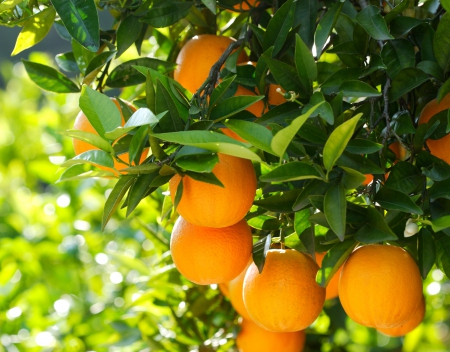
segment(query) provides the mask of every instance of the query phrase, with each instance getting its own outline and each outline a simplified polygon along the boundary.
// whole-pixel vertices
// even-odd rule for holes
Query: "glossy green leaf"
[[[99,54],[92,59],[87,66],[85,72],[85,76],[83,82],[83,84],[85,84],[89,85],[94,80],[101,69],[105,64],[112,60],[116,53],[115,51],[108,51]]]
[[[23,1],[21,0],[5,0],[0,3],[0,12],[6,11],[13,8],[18,5]]]
[[[195,155],[185,156],[177,158],[176,165],[185,170],[191,171],[199,173],[211,173],[214,167],[219,161],[218,156],[214,154],[209,154],[205,155],[199,154],[201,155]]]
[[[384,241],[397,240],[397,236],[395,234],[391,229],[387,223],[385,217],[376,209],[372,207],[367,207],[367,222],[356,232],[355,236],[355,240],[368,244],[380,242]]]
[[[317,13],[318,9],[318,3],[315,1],[297,1],[295,9],[294,21],[293,26],[295,29],[300,24],[300,28],[298,32],[303,41],[310,50],[312,49],[314,42],[314,34],[316,26]]]
[[[358,98],[367,97],[377,97],[381,96],[381,92],[380,92],[375,88],[364,82],[355,80],[350,80],[341,84],[338,91],[342,91],[345,97],[354,97]]]
[[[121,176],[108,197],[105,204],[103,213],[102,222],[102,230],[104,229],[108,222],[111,217],[116,210],[124,196],[128,190],[136,180],[136,176]]]
[[[184,123],[178,111],[174,98],[159,80],[157,80],[156,98],[155,105],[155,112],[159,114],[166,112],[168,112],[162,116],[158,125],[159,129],[163,132],[173,132],[180,131],[184,130]]]
[[[369,154],[377,152],[383,148],[383,144],[377,143],[367,139],[358,139],[360,138],[356,139],[350,140],[345,149],[345,151],[349,152],[353,154]]]
[[[383,47],[381,54],[382,59],[387,68],[387,73],[393,80],[401,70],[408,67],[415,67],[415,55],[414,48],[413,44],[409,41],[405,39],[399,39],[387,42]]]
[[[346,191],[342,184],[336,184],[331,186],[328,190],[325,195],[324,202],[324,213],[329,224],[334,232],[341,242],[344,240],[346,224],[346,212],[347,208]]]
[[[153,112],[146,108],[139,108],[128,120],[124,126],[120,126],[106,133],[105,132],[105,137],[112,140],[116,140],[137,127],[148,125],[152,128],[156,126],[159,122],[161,118],[165,115],[165,112],[154,116]]]
[[[154,6],[148,11],[146,15],[142,20],[144,22],[152,26],[157,28],[161,28],[169,26],[177,22],[182,19],[188,15],[189,11],[193,4],[192,2],[161,2],[158,6]]]
[[[425,82],[429,79],[427,75],[421,70],[417,68],[409,67],[411,68],[405,68],[400,71],[392,82],[388,97],[390,101],[394,101],[398,99],[403,95],[411,91]]]
[[[353,169],[342,166],[339,166],[343,169],[344,173],[342,179],[342,181],[346,189],[352,189],[356,188],[362,184],[365,180],[366,179],[366,175],[365,175],[360,172]]]
[[[424,23],[424,22],[418,19],[410,17],[404,16],[401,16],[394,18],[390,24],[390,30],[392,35],[396,38],[404,37],[405,36],[414,28]]]
[[[214,14],[216,14],[216,1],[214,0],[202,0],[202,3]]]
[[[309,218],[311,209],[306,209],[295,213],[294,222],[294,227],[297,234],[301,242],[305,247],[310,255],[314,256],[316,251],[315,247],[315,226],[310,223]]]
[[[284,191],[266,198],[255,201],[254,204],[258,206],[273,212],[284,213],[288,213],[292,212],[292,208],[295,201],[299,194],[299,190],[294,189],[292,190]]]
[[[121,125],[121,118],[120,113],[116,106],[109,97],[99,92],[94,90],[88,86],[83,86],[79,104],[81,109],[84,113],[93,127],[98,132],[100,136],[104,136],[105,132],[112,131]]]
[[[52,3],[67,30],[76,41],[89,50],[93,52],[98,50],[100,44],[99,21],[96,6],[94,0],[53,0]]]
[[[259,230],[270,231],[274,231],[280,229],[283,225],[281,221],[274,217],[266,215],[259,215],[261,216],[254,217],[248,220],[247,222],[251,227]]]
[[[272,18],[269,23],[265,32],[263,40],[263,50],[265,51],[269,48],[273,46],[272,56],[276,56],[280,51],[285,43],[287,37],[294,20],[294,14],[296,2],[295,4],[293,0],[288,0],[277,10]]]
[[[67,72],[79,72],[79,68],[76,62],[73,52],[68,52],[66,53],[62,53],[55,56],[55,60],[58,66],[63,70]]]
[[[392,11],[388,12],[384,18],[386,23],[388,24],[395,18],[400,14],[407,8],[409,3],[410,3],[409,0],[403,0],[392,9],[390,10]]]
[[[432,228],[434,232],[438,232],[448,228],[450,227],[450,215],[449,215],[438,218],[432,221]]]
[[[448,276],[450,276],[450,238],[442,233],[440,233],[435,237],[436,253],[436,263],[437,267],[441,270]]]
[[[225,126],[236,133],[242,138],[257,148],[272,154],[276,155],[272,149],[271,144],[273,137],[272,133],[266,128],[260,125],[251,122],[236,119],[236,120],[225,120]]]
[[[395,189],[403,193],[408,195],[418,188],[418,187],[422,187],[423,178],[417,168],[411,164],[407,162],[398,162],[392,169],[386,181],[385,186],[392,189]]]
[[[384,170],[382,169],[369,159],[364,157],[361,155],[354,155],[347,153],[349,152],[344,151],[342,155],[338,159],[336,162],[337,165],[341,167],[345,167],[353,169],[365,174],[385,174]]]
[[[103,138],[96,134],[88,132],[76,130],[67,130],[69,131],[59,132],[63,135],[80,140],[96,147],[109,153],[112,153],[114,150],[110,143]]]
[[[235,79],[237,77],[234,75],[229,78],[225,79],[221,82],[217,86],[213,91],[210,98],[209,105],[210,108],[214,106],[225,94]]]
[[[280,61],[271,58],[263,54],[262,57],[269,67],[270,71],[282,88],[287,91],[294,91],[297,93],[301,93],[304,89],[297,74],[297,70],[292,66]]]
[[[49,7],[34,15],[29,18],[17,38],[16,43],[11,56],[13,56],[39,43],[42,39],[46,37],[52,26],[56,15],[55,9],[53,7]]]
[[[205,173],[201,172],[201,173],[190,171],[185,171],[186,175],[197,181],[206,183],[218,186],[223,188],[224,186],[222,182],[217,177],[214,173]]]
[[[257,267],[260,274],[262,273],[264,266],[266,257],[272,241],[271,235],[269,233],[269,235],[263,238],[253,245],[252,256],[253,261]]]
[[[312,91],[312,82],[317,80],[317,68],[312,54],[306,45],[298,34],[296,34],[295,55],[295,63],[299,78],[302,84],[308,91]]]
[[[380,9],[375,6],[371,5],[365,8],[360,12],[356,15],[356,20],[365,30],[370,36],[376,40],[386,40],[395,39],[389,33],[386,23],[380,13]]]
[[[225,99],[212,108],[209,118],[216,121],[221,121],[239,112],[244,110],[258,101],[264,98],[264,96],[238,96],[232,97]]]
[[[71,41],[72,50],[77,64],[79,68],[80,72],[84,74],[88,65],[91,61],[95,59],[96,55],[96,53],[89,50],[84,47],[75,40],[73,38]]]
[[[121,56],[138,38],[143,27],[143,23],[138,21],[138,18],[134,17],[133,15],[129,15],[121,22],[117,31],[117,57]]]
[[[80,88],[72,81],[67,77],[60,72],[48,66],[44,65],[34,62],[23,60],[22,61],[31,80],[38,85],[42,89],[57,93],[75,93],[80,92]]]
[[[433,39],[433,48],[436,59],[439,64],[445,73],[449,71],[450,67],[450,38],[448,34],[450,31],[450,14],[446,13],[440,20],[437,30]]]
[[[318,172],[317,168],[305,162],[292,162],[283,164],[275,168],[267,174],[260,176],[260,180],[264,182],[285,182],[299,180],[310,179],[315,178],[322,179],[322,175]]]
[[[209,131],[185,131],[183,132],[179,132],[154,134],[154,136],[162,140],[175,143],[197,147],[209,150],[213,152],[218,152],[230,155],[252,160],[257,162],[261,161],[260,157],[256,154],[248,149],[241,143],[233,139],[222,134]]]
[[[323,159],[324,165],[328,172],[331,171],[332,168],[345,149],[348,143],[354,132],[356,125],[363,114],[358,114],[336,128],[331,134],[326,143],[324,147],[323,155]]]
[[[396,210],[408,213],[423,215],[422,209],[417,205],[414,202],[409,196],[397,190],[388,188],[389,187],[384,187],[379,190],[375,196],[375,201],[381,206],[386,209],[391,210]]]
[[[321,267],[317,273],[316,277],[316,281],[321,287],[326,287],[334,275],[344,263],[348,257],[353,251],[357,244],[357,242],[353,239],[348,239],[333,246],[326,254],[322,261]]]
[[[110,154],[102,150],[89,150],[78,155],[73,158],[68,160],[61,165],[61,167],[67,167],[78,164],[82,164],[86,163],[103,166],[105,167],[112,168],[114,167],[114,161]]]
[[[320,58],[323,49],[325,44],[328,39],[337,20],[344,4],[344,1],[339,1],[329,8],[318,24],[315,34],[315,42],[317,53],[317,58]]]
[[[299,130],[303,125],[312,113],[318,108],[320,104],[311,108],[305,113],[293,120],[289,126],[279,131],[273,138],[271,144],[272,150],[282,159],[289,145]]]
[[[144,144],[148,139],[148,126],[141,126],[132,137],[129,148],[129,156],[130,164],[133,160],[137,164],[139,163],[142,152],[143,152]]]
[[[421,273],[422,278],[425,280],[428,274],[434,265],[436,258],[436,247],[435,242],[432,235],[426,228],[422,228],[419,233],[418,238],[418,249],[419,269]]]

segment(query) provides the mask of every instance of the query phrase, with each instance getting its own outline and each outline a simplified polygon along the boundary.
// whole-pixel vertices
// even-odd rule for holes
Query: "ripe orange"
[[[219,161],[212,170],[213,174],[221,181],[224,187],[214,185],[194,180],[188,176],[183,176],[183,193],[177,208],[178,213],[191,223],[200,226],[219,228],[229,226],[235,224],[245,216],[252,205],[256,190],[256,175],[251,161],[244,159],[219,153]],[[181,179],[180,175],[175,175],[169,182],[170,193],[173,201],[175,196],[178,185]]]
[[[219,289],[221,292],[225,297],[229,297],[229,292],[228,283],[219,283],[218,285]]]
[[[236,338],[236,342],[239,352],[302,352],[306,338],[304,330],[293,332],[286,332],[278,333],[265,330],[260,327],[250,320],[244,319],[240,325],[241,329]]]
[[[291,332],[305,329],[317,318],[323,306],[325,298],[325,290],[316,283],[315,278],[319,267],[310,256],[292,249],[270,249],[267,254],[265,265],[261,275],[253,262],[248,269],[244,281],[243,293],[244,303],[252,320],[262,328],[275,332]]]
[[[176,61],[178,65],[174,73],[174,79],[191,92],[194,93],[199,89],[208,76],[211,68],[219,59],[222,54],[235,39],[223,36],[218,36],[210,34],[204,34],[193,37],[185,44],[178,55]],[[242,50],[238,58],[237,63],[242,62],[247,60],[247,54]]]
[[[252,236],[250,228],[244,219],[240,221],[232,226],[221,228],[212,228],[197,226],[187,222],[184,218],[179,217],[174,226],[171,237],[170,244],[170,248],[173,261],[175,265],[182,275],[194,283],[203,285],[216,284],[230,281],[239,275],[247,264],[252,252]]]
[[[387,335],[392,337],[396,337],[403,336],[414,330],[422,321],[424,317],[425,313],[425,300],[426,299],[422,298],[421,303],[418,308],[410,319],[401,326],[400,327],[383,329],[382,327],[377,330]]]
[[[447,94],[438,104],[436,99],[429,102],[423,109],[420,115],[419,120],[419,125],[427,122],[435,115],[442,111],[450,108],[450,94]],[[448,134],[441,139],[435,140],[429,139],[426,141],[431,153],[435,156],[445,161],[450,164],[450,134]]]
[[[246,110],[250,112],[256,116],[257,117],[261,117],[264,111],[264,104],[262,100],[260,100],[248,107]],[[251,91],[239,85],[235,94],[235,96],[254,96],[257,94],[255,94]]]
[[[91,133],[98,134],[84,113],[80,111],[75,120],[73,129]],[[73,145],[75,154],[78,155],[84,152],[91,150],[97,150],[100,149],[84,141],[73,138]],[[118,161],[114,160],[114,169],[121,170],[128,167],[128,166]],[[129,153],[125,153],[118,156],[119,158],[127,163],[130,163],[129,157]],[[115,98],[111,99],[119,110],[121,111],[119,103]],[[144,161],[147,155],[146,149],[141,156],[141,162]],[[136,108],[130,104],[127,105],[133,110],[131,111],[136,111]],[[126,123],[121,112],[122,126]],[[99,168],[110,171],[111,169],[105,167],[99,166]]]
[[[243,299],[243,285],[245,276],[248,268],[253,262],[251,257],[246,267],[235,279],[231,280],[228,284],[229,294],[229,298],[233,307],[238,313],[240,315],[245,319],[252,320],[248,313],[245,307]]]
[[[422,300],[422,282],[419,270],[415,261],[404,249],[395,246],[374,244],[359,247],[352,253],[343,265],[339,283],[339,298],[346,313],[356,322],[369,327],[382,328],[392,328],[400,326],[410,319]]]
[[[222,133],[229,137],[234,139],[240,142],[247,143],[247,141],[240,137],[238,134],[231,130],[227,128],[221,128]]]
[[[332,299],[336,297],[338,297],[338,293],[339,277],[342,269],[342,265],[339,269],[328,284],[326,288],[326,300]],[[321,268],[322,262],[326,254],[326,252],[323,252],[315,254],[317,263]]]
[[[247,11],[251,9],[251,8],[255,6],[255,5],[258,0],[249,0],[245,1],[242,1],[239,3],[233,6],[234,9],[239,10]],[[250,3],[251,7],[249,5]]]

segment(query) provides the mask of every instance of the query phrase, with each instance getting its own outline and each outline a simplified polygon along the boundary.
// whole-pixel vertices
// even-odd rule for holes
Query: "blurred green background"
[[[113,183],[106,180],[58,183],[58,165],[73,155],[71,140],[57,133],[70,128],[78,111],[78,94],[59,95],[43,92],[31,82],[18,58],[9,58],[17,33],[16,29],[0,28],[1,61],[0,68],[3,85],[0,94],[0,351],[233,351],[238,317],[216,286],[204,287],[193,285],[179,275],[171,261],[168,243],[173,216],[169,199],[160,190],[139,205],[132,218],[126,219],[121,211],[110,221],[105,231],[100,231],[102,208]],[[427,302],[427,311],[424,323],[405,338],[391,338],[359,325],[347,318],[337,299],[326,303],[323,313],[308,330],[306,351],[409,351],[437,352],[450,350],[449,312],[450,304],[450,283],[438,269],[433,269],[424,285]],[[22,57],[54,66],[53,55],[66,50],[51,38],[58,34],[53,33],[33,49],[40,52],[25,51]]]

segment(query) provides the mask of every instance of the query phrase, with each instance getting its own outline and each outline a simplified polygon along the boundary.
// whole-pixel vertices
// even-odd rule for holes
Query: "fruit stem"
[[[283,249],[284,251],[285,247],[285,238],[284,233],[282,229],[280,229],[280,243],[281,249]]]

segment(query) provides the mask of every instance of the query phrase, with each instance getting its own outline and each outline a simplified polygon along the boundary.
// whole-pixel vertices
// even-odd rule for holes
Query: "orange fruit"
[[[221,128],[222,133],[229,137],[234,139],[240,142],[247,143],[247,141],[240,137],[238,134],[231,130],[227,128]]]
[[[315,278],[319,267],[310,256],[292,249],[270,249],[267,254],[265,265],[261,275],[253,262],[248,269],[244,280],[243,297],[245,306],[252,320],[261,327],[267,330],[275,332],[291,332],[305,329],[317,318],[323,306],[325,298],[325,289],[316,283]]]
[[[403,336],[414,330],[422,321],[425,315],[425,300],[426,299],[422,298],[421,303],[418,308],[410,319],[402,325],[398,327],[392,328],[380,328],[377,330],[387,335],[392,337],[396,337]]]
[[[277,106],[282,104],[286,102],[287,101],[282,94],[278,93],[277,90],[278,88],[282,89],[280,85],[272,84],[269,85],[269,89],[268,96],[269,96],[268,101],[269,105]]]
[[[250,160],[240,158],[219,153],[219,161],[212,170],[213,174],[221,181],[224,187],[198,181],[186,176],[182,178],[178,175],[175,175],[169,182],[170,193],[173,201],[175,196],[178,185],[182,179],[183,185],[183,193],[177,208],[178,213],[191,223],[200,226],[219,228],[229,226],[234,224],[241,220],[245,216],[252,205],[256,190],[256,175],[252,164]]]
[[[419,120],[419,125],[427,122],[435,115],[442,111],[450,108],[450,94],[448,94],[438,103],[436,99],[429,102],[423,109],[420,115]],[[450,164],[450,134],[448,134],[442,138],[437,140],[427,139],[427,144],[431,153],[432,154]]]
[[[229,297],[229,292],[228,283],[219,283],[218,285],[219,289],[221,292],[225,297]]]
[[[197,226],[187,222],[184,218],[179,217],[176,222],[173,229],[170,242],[170,248],[173,261],[179,272],[189,280],[197,284],[204,285],[223,283],[232,280],[240,274],[247,264],[252,252],[252,236],[250,228],[244,219],[231,226],[220,228],[212,228]]]
[[[84,113],[80,111],[75,120],[73,129],[91,133],[98,134]],[[97,150],[100,149],[84,141],[73,138],[73,145],[75,154],[78,155],[84,152],[91,150]],[[128,166],[118,161],[114,160],[114,169],[121,170],[128,167]],[[126,163],[130,163],[129,156],[128,152],[117,156]],[[111,99],[119,110],[121,112],[120,106],[118,101],[115,98]],[[147,149],[141,154],[141,162],[144,161],[147,155]],[[114,171],[109,168],[101,166],[97,166],[103,170]],[[122,125],[126,124],[124,118],[121,111]],[[132,111],[136,111],[136,108],[130,104],[128,104]]]
[[[248,313],[245,307],[243,299],[243,285],[245,276],[248,268],[253,262],[251,257],[246,267],[235,279],[231,280],[228,284],[229,294],[229,298],[233,307],[237,312],[240,315],[245,319],[252,320]]]
[[[304,346],[306,337],[304,331],[288,332],[277,333],[263,329],[250,320],[244,318],[240,325],[241,329],[236,338],[236,342],[239,352],[301,352]]]
[[[233,6],[234,9],[239,10],[247,11],[251,9],[253,7],[255,7],[255,5],[258,0],[250,0],[246,1],[242,1],[239,3]],[[249,5],[250,3],[251,7]]]
[[[339,284],[339,297],[343,307],[349,317],[358,323],[369,327],[382,328],[392,328],[400,326],[410,319],[422,300],[422,282],[419,270],[415,261],[404,249],[395,246],[374,244],[362,246],[353,251],[342,267]]]
[[[178,65],[174,72],[174,79],[178,82],[185,88],[194,93],[199,89],[207,78],[211,68],[219,59],[222,54],[235,39],[223,36],[218,36],[210,34],[204,34],[193,37],[185,44],[178,55],[176,61]],[[242,50],[239,55],[237,62],[242,62],[247,60],[247,54]]]
[[[260,100],[255,103],[254,103],[246,109],[246,110],[250,112],[257,117],[261,117],[264,111],[264,104],[262,100]],[[239,85],[235,94],[235,96],[256,96],[256,94],[249,90]]]
[[[341,272],[342,266],[339,269],[332,278],[330,282],[328,284],[326,288],[326,300],[332,299],[338,297],[338,293],[339,277]],[[326,254],[326,252],[323,252],[319,253],[315,253],[317,263],[321,268],[322,262]]]

